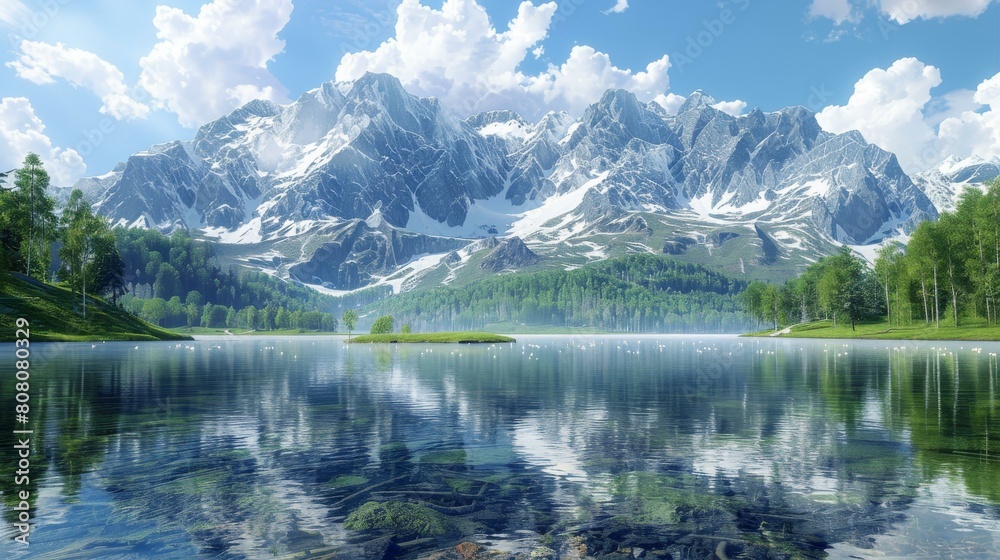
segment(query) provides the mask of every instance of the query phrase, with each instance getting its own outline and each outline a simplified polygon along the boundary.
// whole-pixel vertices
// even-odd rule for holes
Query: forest
[[[222,270],[211,243],[192,238],[187,231],[179,230],[168,236],[151,230],[111,228],[105,218],[95,215],[80,189],[72,192],[60,215],[56,216],[56,201],[48,192],[50,179],[37,154],[28,154],[22,168],[15,170],[13,188],[0,190],[0,270],[20,273],[36,280],[67,285],[74,295],[74,312],[86,317],[89,297],[104,296],[115,305],[154,324],[166,327],[240,328],[262,330],[287,329],[332,332],[338,328],[336,312],[345,302],[258,272],[232,267]]]
[[[880,320],[897,327],[920,323],[937,328],[997,324],[1000,293],[1000,183],[998,179],[983,190],[973,187],[964,192],[955,211],[943,213],[937,222],[924,221],[912,232],[906,245],[896,242],[883,244],[872,266],[846,248],[813,264],[799,276],[780,286],[755,282],[740,296],[748,312],[757,320],[773,327],[822,319],[854,325],[861,321]]]
[[[424,291],[403,294],[371,306],[376,311],[393,315],[399,322],[411,324],[415,331],[442,330],[474,330],[497,324],[520,326],[546,326],[570,328],[585,328],[608,332],[657,333],[714,333],[739,332],[749,326],[748,318],[737,296],[746,287],[745,283],[697,265],[681,263],[659,255],[635,254],[574,270],[502,275],[486,279],[464,287],[442,287]]]

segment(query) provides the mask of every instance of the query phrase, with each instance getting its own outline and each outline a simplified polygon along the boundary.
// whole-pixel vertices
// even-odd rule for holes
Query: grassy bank
[[[515,342],[515,339],[505,336],[481,332],[442,332],[439,333],[397,334],[375,335],[360,335],[351,339],[351,343],[508,343]]]
[[[858,324],[854,331],[849,324],[838,323],[835,328],[831,321],[821,321],[797,325],[789,328],[787,333],[783,333],[777,336],[784,338],[845,339],[904,340],[943,340],[966,341],[1000,341],[1000,325],[989,325],[982,321],[969,320],[968,324],[957,327],[942,324],[940,329],[920,323],[908,326],[896,327],[884,321]],[[773,329],[744,335],[754,337],[768,337],[774,334]]]
[[[117,340],[140,341],[169,340],[190,340],[189,336],[158,328],[97,298],[88,298],[87,319],[73,311],[76,298],[68,289],[13,275],[0,271],[0,341],[6,342],[15,340],[16,320],[21,317],[29,321],[30,341],[110,341]]]

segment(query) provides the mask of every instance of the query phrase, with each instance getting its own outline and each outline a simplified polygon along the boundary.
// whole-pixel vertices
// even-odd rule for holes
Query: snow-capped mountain
[[[201,128],[193,141],[167,143],[136,154],[107,174],[77,184],[95,201],[95,209],[118,223],[169,230],[181,226],[222,241],[233,259],[336,292],[384,283],[396,289],[473,278],[478,274],[530,267],[574,267],[618,254],[637,251],[666,252],[692,260],[713,262],[735,272],[770,271],[786,275],[840,243],[864,246],[907,232],[920,221],[938,216],[934,205],[900,168],[893,155],[865,142],[857,132],[834,136],[821,130],[812,112],[800,107],[734,117],[712,107],[716,101],[698,91],[673,116],[623,90],[610,90],[578,119],[552,112],[535,124],[510,111],[492,111],[460,121],[436,100],[411,96],[392,76],[369,74],[354,82],[325,84],[286,107],[257,100]],[[480,240],[493,236],[507,239],[502,248]]]
[[[978,157],[973,157],[962,159],[952,156],[947,159],[938,166],[915,176],[914,181],[927,195],[932,201],[939,212],[951,211],[955,209],[962,193],[969,187],[982,189],[984,184],[1000,176],[1000,157],[989,160]]]

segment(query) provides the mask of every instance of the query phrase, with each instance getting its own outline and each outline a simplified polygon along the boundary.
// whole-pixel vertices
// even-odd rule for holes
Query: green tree
[[[107,230],[98,235],[94,240],[95,254],[91,275],[94,292],[104,295],[110,295],[113,304],[118,306],[118,300],[128,292],[125,280],[125,264],[118,250],[116,236],[113,231]]]
[[[161,298],[154,298],[145,301],[143,304],[141,314],[144,319],[156,325],[160,325],[166,316],[167,308],[166,302]]]
[[[762,317],[767,321],[771,322],[775,331],[777,331],[779,322],[782,297],[781,296],[781,291],[777,286],[768,284],[762,293],[760,304],[760,312]]]
[[[60,250],[60,256],[69,280],[72,293],[82,293],[82,314],[86,318],[87,306],[87,289],[88,267],[95,258],[98,238],[109,231],[103,218],[93,215],[89,204],[84,200],[82,191],[77,189],[72,192],[62,217],[63,229],[63,244]]]
[[[277,312],[275,320],[276,327],[279,329],[291,329],[291,320],[292,318],[288,311],[283,307],[280,307]]]
[[[154,297],[168,298],[181,292],[181,280],[179,271],[172,265],[168,263],[163,263],[159,266],[153,286]]]
[[[351,334],[357,324],[358,318],[358,313],[353,309],[349,309],[343,312],[342,321],[349,334],[349,339],[350,341]]]
[[[912,236],[908,245],[907,254],[911,264],[911,269],[918,274],[924,303],[925,315],[928,323],[932,321],[940,329],[940,285],[939,281],[942,256],[944,249],[940,229],[937,223],[928,221],[919,224]],[[926,300],[932,287],[933,297],[930,306]]]
[[[338,325],[338,321],[336,317],[332,314],[327,313],[323,313],[321,321],[321,330],[325,332],[336,332]]]
[[[764,282],[755,281],[748,286],[746,290],[741,293],[740,298],[746,310],[757,322],[758,328],[760,323],[766,316],[763,303],[768,286]]]
[[[405,324],[401,326],[401,333],[404,334],[411,334],[412,330],[411,325],[409,324]]]
[[[50,179],[39,157],[33,153],[28,153],[22,167],[15,172],[15,184],[16,190],[11,198],[10,226],[19,238],[15,242],[20,258],[24,264],[26,275],[45,280],[51,263],[50,244],[58,238],[57,221],[54,211],[55,201],[46,194]]]
[[[882,289],[885,301],[887,322],[891,325],[895,315],[897,326],[900,325],[901,313],[899,297],[900,286],[905,269],[903,247],[897,242],[890,242],[885,244],[878,250],[874,268],[875,275]],[[889,292],[893,292],[896,297],[894,302]]]
[[[380,317],[374,322],[370,332],[373,334],[388,334],[392,333],[394,320],[392,316],[387,315]]]

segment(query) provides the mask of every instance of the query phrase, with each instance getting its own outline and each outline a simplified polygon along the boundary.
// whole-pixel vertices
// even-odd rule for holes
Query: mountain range
[[[336,294],[382,284],[397,292],[439,284],[459,284],[510,270],[572,269],[613,256],[637,252],[664,253],[751,277],[788,277],[840,244],[865,247],[902,235],[951,206],[962,186],[1000,175],[998,162],[948,160],[941,168],[911,179],[900,167],[894,155],[866,142],[858,132],[835,135],[822,130],[811,111],[795,106],[768,114],[756,109],[738,118],[713,107],[715,100],[700,91],[691,95],[675,115],[624,90],[609,90],[579,118],[555,111],[533,124],[511,111],[493,111],[461,120],[435,99],[412,96],[392,75],[368,74],[353,82],[323,84],[287,106],[256,100],[199,129],[193,140],[171,142],[137,153],[105,175],[82,179],[77,185],[114,224],[169,230],[184,228],[220,242],[224,258]]]

